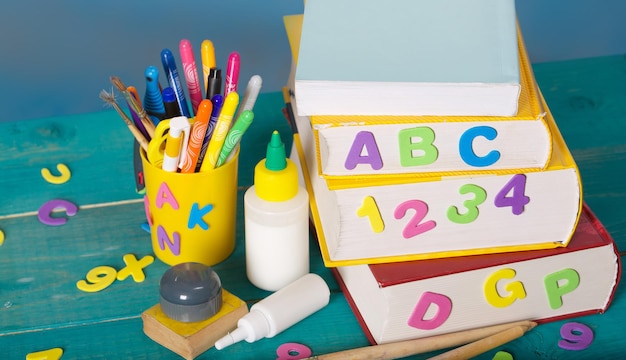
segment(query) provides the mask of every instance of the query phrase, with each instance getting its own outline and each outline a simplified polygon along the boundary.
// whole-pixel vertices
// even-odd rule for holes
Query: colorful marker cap
[[[196,322],[205,320],[214,315],[221,309],[222,303],[222,290],[220,278],[212,268],[203,264],[191,262],[176,265],[167,270],[162,277],[160,283],[160,304],[163,312],[172,319],[183,322]]]

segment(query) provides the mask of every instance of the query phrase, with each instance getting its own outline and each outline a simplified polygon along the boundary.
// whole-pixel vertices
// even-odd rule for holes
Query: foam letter
[[[509,306],[517,299],[523,299],[526,297],[526,293],[523,284],[519,281],[512,282],[505,285],[504,288],[510,295],[503,297],[498,293],[497,284],[501,279],[510,279],[514,278],[516,274],[515,270],[508,268],[504,269],[498,270],[487,277],[484,286],[484,292],[487,302],[493,306],[503,308]]]
[[[60,360],[63,354],[63,350],[60,348],[54,348],[46,350],[30,353],[26,355],[26,360]]]
[[[558,309],[563,305],[562,296],[573,291],[578,287],[580,280],[579,274],[573,269],[567,268],[545,276],[544,283],[550,306],[553,309]]]
[[[476,137],[481,136],[489,140],[494,140],[497,136],[497,132],[494,128],[487,126],[478,126],[466,130],[461,136],[459,143],[459,153],[461,157],[468,165],[476,167],[483,167],[491,165],[498,161],[500,158],[500,152],[493,150],[486,155],[482,157],[477,156],[473,150],[473,142]]]
[[[172,234],[173,240],[172,242],[162,225],[158,225],[157,230],[157,234],[159,246],[161,250],[165,251],[165,247],[167,243],[167,245],[172,254],[176,256],[180,255],[181,243],[180,235],[177,231]]]
[[[276,360],[296,360],[309,358],[312,354],[312,351],[305,345],[297,343],[286,343],[279,346],[276,351],[277,356],[278,356]]]
[[[66,200],[57,199],[53,199],[43,204],[38,211],[38,218],[41,223],[52,226],[59,226],[64,224],[67,222],[67,218],[55,218],[51,216],[52,212],[56,209],[63,209],[68,216],[73,216],[78,212],[78,207],[74,204]]]
[[[169,203],[171,207],[176,211],[179,207],[178,203],[174,195],[171,191],[166,183],[162,182],[160,186],[157,194],[155,203],[157,208],[161,209],[165,203]]]
[[[109,266],[99,266],[92,269],[88,272],[86,276],[86,280],[79,280],[76,284],[77,288],[85,292],[97,292],[102,290],[112,284],[116,279],[116,275],[117,271],[113,268]]]
[[[149,205],[149,200],[147,196],[146,194],[144,197],[144,208],[148,224],[151,228],[153,225],[152,216],[150,212]]]
[[[42,177],[48,182],[54,184],[62,184],[70,180],[71,176],[71,173],[68,167],[64,163],[59,163],[56,167],[60,175],[56,176],[52,174],[48,168],[42,168],[41,173]]]
[[[118,272],[117,276],[117,280],[121,281],[126,279],[128,276],[132,276],[135,282],[143,282],[145,279],[145,275],[142,269],[153,263],[155,257],[149,256],[151,255],[144,256],[141,260],[137,260],[133,254],[127,254],[123,256],[123,261],[125,262],[126,266]]]
[[[207,223],[203,220],[203,216],[209,213],[213,209],[213,205],[209,204],[200,209],[198,203],[194,203],[190,211],[188,222],[188,228],[193,229],[196,225],[200,226],[203,230],[207,230],[209,227]]]
[[[561,327],[560,332],[562,339],[558,342],[558,346],[563,349],[568,350],[576,351],[585,349],[592,343],[594,336],[592,329],[582,323],[574,322],[568,322]]]
[[[438,293],[428,292],[429,291],[423,293],[408,320],[407,324],[412,327],[424,330],[432,330],[442,325],[450,316],[452,309],[452,301],[446,296]],[[437,307],[437,311],[431,319],[425,319],[426,314],[431,304]]]
[[[382,159],[375,140],[374,136],[371,132],[361,131],[356,134],[353,144],[350,149],[345,162],[345,168],[352,171],[359,164],[369,164],[375,170],[381,169],[383,165]],[[366,151],[366,155],[362,155],[364,148]]]
[[[438,150],[433,144],[435,137],[434,131],[428,127],[416,127],[414,128],[399,130],[398,137],[400,152],[400,162],[403,167],[427,165],[435,162],[438,157]],[[419,138],[420,141],[413,142],[413,138]],[[414,153],[419,150],[418,154]]]

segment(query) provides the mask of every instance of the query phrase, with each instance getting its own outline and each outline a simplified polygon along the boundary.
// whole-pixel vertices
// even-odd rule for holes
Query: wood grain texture
[[[142,331],[141,313],[158,302],[158,283],[167,266],[158,260],[144,269],[147,280],[137,284],[131,278],[115,282],[100,292],[86,293],[77,289],[75,283],[96,266],[105,265],[119,270],[124,267],[123,254],[131,253],[140,258],[152,253],[149,235],[140,228],[145,219],[140,195],[135,193],[132,171],[132,136],[113,110],[97,113],[0,124],[0,186],[3,190],[0,200],[0,229],[5,233],[5,241],[0,247],[0,348],[5,359],[24,359],[26,354],[55,347],[64,348],[63,359],[180,359],[178,355],[150,340]],[[626,172],[626,62],[623,55],[535,65],[536,78],[581,170],[585,199],[615,239],[621,251],[626,251],[626,187],[623,180]],[[324,269],[316,242],[311,242],[311,271],[321,275],[331,286],[331,300],[328,306],[273,338],[260,340],[252,344],[241,342],[220,351],[211,348],[197,359],[276,359],[276,349],[285,342],[296,342],[306,345],[317,355],[366,346],[367,341],[328,269]],[[281,112],[283,104],[282,93],[261,94],[255,108],[255,122],[243,139],[239,170],[237,246],[230,258],[214,267],[225,288],[251,305],[270,294],[252,286],[246,279],[243,239],[243,192],[252,184],[253,166],[262,158],[272,130],[279,129],[288,148],[292,145],[288,126]],[[626,314],[626,287],[621,283],[612,305],[606,313],[574,319],[593,328],[595,340],[585,351],[567,351],[558,347],[560,322],[541,325],[519,339],[481,355],[479,359],[491,360],[498,349],[507,351],[517,359],[577,359],[621,357],[626,349],[622,334],[622,320]],[[79,212],[60,227],[45,226],[37,220],[36,211],[43,203],[54,198],[70,200],[79,206]],[[66,163],[72,172],[71,181],[60,185],[47,184],[40,175],[41,168],[48,167],[54,171],[59,162]],[[429,353],[412,357],[421,360],[438,353]]]

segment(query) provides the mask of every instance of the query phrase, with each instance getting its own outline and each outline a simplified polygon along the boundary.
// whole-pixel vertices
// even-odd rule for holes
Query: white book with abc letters
[[[551,248],[567,246],[577,224],[582,206],[582,189],[578,169],[558,129],[552,129],[553,150],[549,165],[542,171],[496,174],[420,177],[411,182],[390,183],[386,185],[377,185],[368,177],[347,179],[331,190],[327,180],[319,175],[313,130],[308,117],[295,115],[298,134],[294,138],[294,146],[299,152],[292,152],[292,158],[300,162],[304,180],[310,193],[312,217],[316,228],[325,265],[331,267],[349,265],[378,263]]]

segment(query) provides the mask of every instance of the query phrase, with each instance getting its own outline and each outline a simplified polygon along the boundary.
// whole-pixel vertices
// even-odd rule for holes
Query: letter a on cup
[[[165,203],[169,203],[175,211],[180,207],[174,195],[171,191],[166,182],[162,182],[160,186],[157,194],[155,203],[157,208],[161,209]]]

